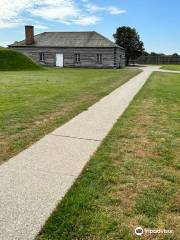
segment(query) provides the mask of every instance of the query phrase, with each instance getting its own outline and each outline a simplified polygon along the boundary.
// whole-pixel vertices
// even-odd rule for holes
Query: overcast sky
[[[35,25],[35,33],[38,33],[46,31],[85,31],[94,30],[99,32],[111,39],[113,34],[118,26],[124,25],[134,27],[136,28],[145,44],[146,51],[152,51],[168,53],[180,53],[180,0],[99,0],[0,0],[0,45],[4,45],[9,44],[15,41],[24,39],[24,25]]]

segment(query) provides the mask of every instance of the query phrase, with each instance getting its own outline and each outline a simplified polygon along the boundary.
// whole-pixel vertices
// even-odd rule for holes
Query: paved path
[[[158,69],[157,67],[146,67],[141,73],[102,99],[86,111],[81,113],[73,119],[50,134],[46,136],[26,150],[11,159],[7,162],[0,166],[0,240],[32,240],[36,236],[47,219],[58,203],[67,192],[81,172],[85,165],[96,150],[115,123],[144,84],[152,72]]]
[[[180,73],[180,71],[170,70],[159,69],[156,71],[167,73]]]

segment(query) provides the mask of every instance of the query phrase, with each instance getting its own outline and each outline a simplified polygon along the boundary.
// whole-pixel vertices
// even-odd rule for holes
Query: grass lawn
[[[178,65],[165,65],[160,68],[166,70],[180,71],[180,64]]]
[[[179,227],[180,196],[178,192],[179,186],[179,177],[178,172],[180,165],[178,161],[180,153],[179,139],[180,101],[180,86],[179,75],[175,74],[159,73],[154,73],[120,120],[116,124],[97,152],[92,158],[79,178],[49,219],[37,238],[39,240],[112,240],[116,239],[131,240],[140,239],[134,235],[134,229],[138,226],[151,229],[163,229],[174,230],[173,234],[163,234],[141,237],[141,239],[178,239],[180,226]]]
[[[51,68],[43,70],[35,71],[0,72],[0,162],[7,159],[21,151],[52,130],[69,120],[82,111],[86,109],[104,96],[108,94],[115,89],[138,73],[140,72],[136,70],[104,70],[82,69],[55,69]]]
[[[0,71],[7,71],[24,70],[39,70],[43,68],[41,67],[34,62],[33,60],[21,53],[13,50],[2,48],[0,46]]]

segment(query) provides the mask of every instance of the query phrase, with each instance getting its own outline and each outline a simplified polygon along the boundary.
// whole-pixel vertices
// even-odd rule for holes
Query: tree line
[[[142,56],[148,56],[163,57],[180,57],[180,55],[178,53],[174,53],[169,55],[163,53],[159,53],[153,52],[149,53],[145,51],[142,53]]]
[[[126,65],[129,65],[129,61],[131,60],[135,60],[140,57],[143,56],[165,57],[167,56],[176,57],[180,57],[179,53],[175,53],[171,55],[167,55],[163,53],[159,53],[153,52],[149,53],[146,51],[145,50],[143,41],[140,38],[140,36],[136,29],[127,26],[123,26],[118,28],[117,29],[113,36],[115,40],[116,44],[120,45],[121,46],[125,49],[126,59]]]

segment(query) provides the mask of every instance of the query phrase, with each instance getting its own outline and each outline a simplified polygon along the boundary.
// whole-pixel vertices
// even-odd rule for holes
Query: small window
[[[75,54],[75,61],[76,63],[80,63],[81,58],[80,60],[80,54]]]
[[[102,64],[102,54],[97,54],[97,63]]]
[[[44,62],[44,53],[40,53],[39,56],[39,60],[42,62]]]

